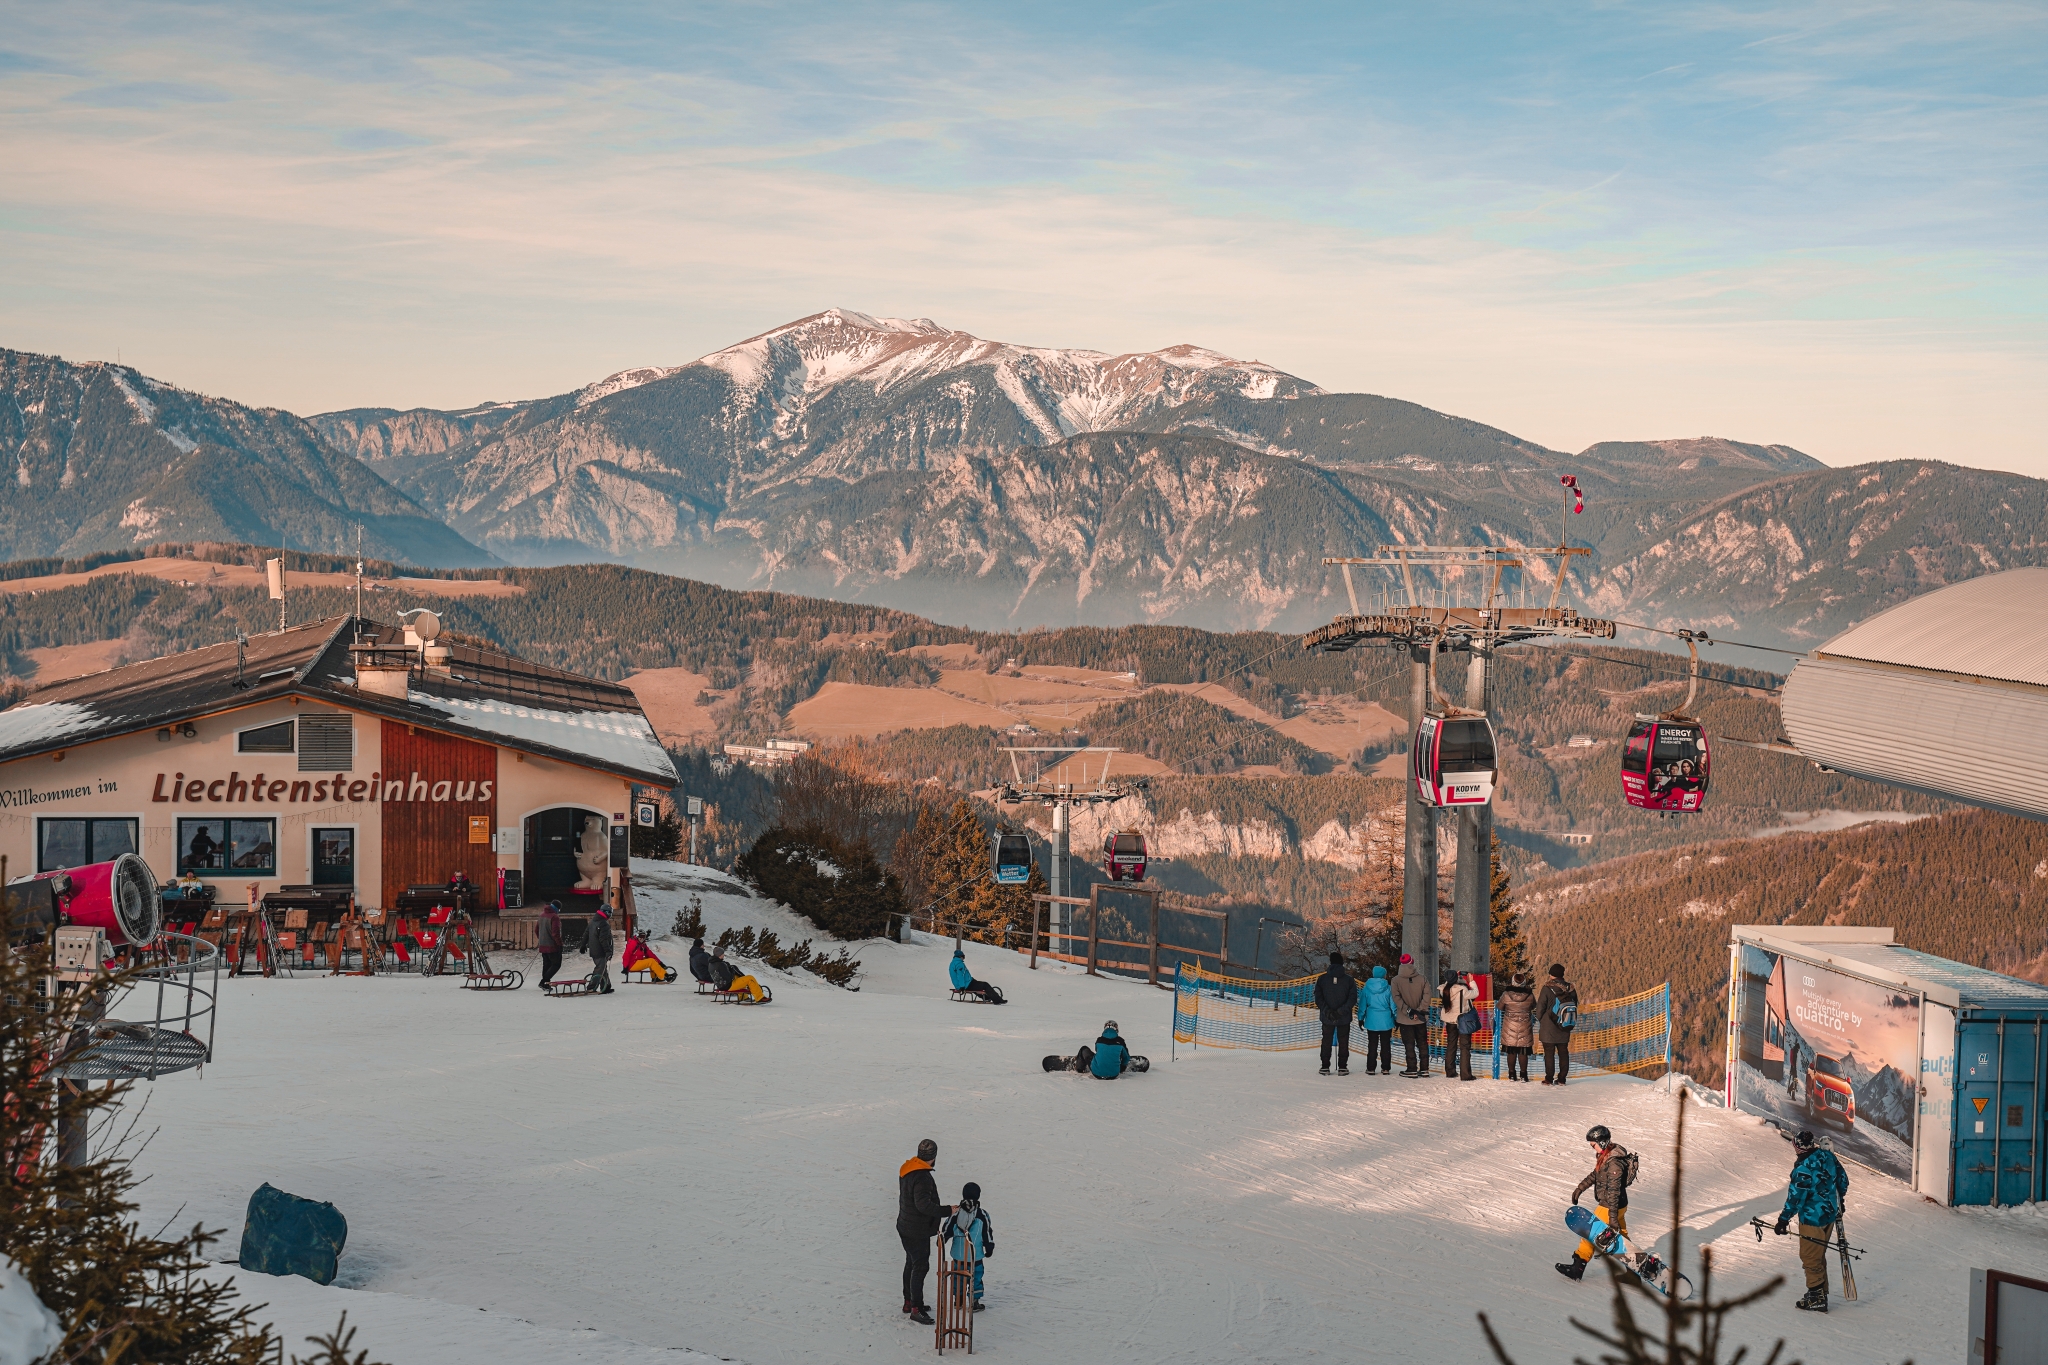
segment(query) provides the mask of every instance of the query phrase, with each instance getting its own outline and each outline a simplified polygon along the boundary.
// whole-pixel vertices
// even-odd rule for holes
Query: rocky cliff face
[[[352,550],[360,527],[364,553],[432,567],[489,563],[490,559],[364,465],[335,451],[302,419],[274,409],[254,409],[178,389],[126,367],[101,363],[70,364],[61,358],[0,350],[0,449],[11,451],[10,495],[0,506],[0,540],[11,557],[76,554],[165,541],[220,540],[338,550]]]

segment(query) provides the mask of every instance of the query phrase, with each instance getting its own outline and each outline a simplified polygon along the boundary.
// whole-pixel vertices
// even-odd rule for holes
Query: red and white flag
[[[1579,487],[1575,475],[1568,474],[1561,476],[1561,484],[1570,490],[1575,500],[1575,504],[1572,510],[1575,514],[1582,513],[1584,508],[1584,499],[1583,492]]]

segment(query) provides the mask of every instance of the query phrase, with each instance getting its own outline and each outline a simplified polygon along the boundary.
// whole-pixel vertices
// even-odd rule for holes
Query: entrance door
[[[355,883],[355,828],[316,828],[311,831],[313,848],[311,872],[312,885],[327,887],[353,887]]]

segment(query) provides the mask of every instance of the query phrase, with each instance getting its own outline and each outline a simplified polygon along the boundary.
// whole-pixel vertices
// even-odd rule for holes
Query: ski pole
[[[1837,1231],[1838,1237],[1833,1240],[1822,1237],[1817,1237],[1801,1232],[1791,1234],[1802,1240],[1819,1242],[1830,1248],[1839,1248],[1845,1255],[1852,1254],[1859,1258],[1865,1253],[1865,1249],[1851,1247],[1846,1242],[1845,1232],[1840,1228],[1838,1219]],[[1775,1225],[1760,1218],[1752,1218],[1749,1225],[1754,1229],[1757,1240],[1761,1242],[1766,1231],[1775,1232]]]

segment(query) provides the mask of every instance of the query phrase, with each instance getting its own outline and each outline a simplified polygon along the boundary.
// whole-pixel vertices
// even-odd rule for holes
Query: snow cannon
[[[40,874],[30,881],[48,886],[47,895],[63,923],[104,930],[109,944],[115,947],[148,945],[158,937],[162,921],[160,893],[148,865],[136,854],[127,853],[107,862]],[[39,887],[24,897],[32,903],[38,898]]]

